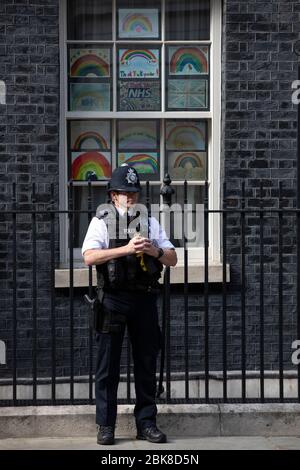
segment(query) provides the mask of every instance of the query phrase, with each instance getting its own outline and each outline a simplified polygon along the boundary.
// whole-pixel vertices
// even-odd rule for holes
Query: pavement
[[[53,437],[49,438],[14,438],[0,439],[0,450],[95,450],[127,451],[144,450],[148,451],[153,450],[159,450],[163,451],[168,450],[300,450],[300,437],[285,436],[279,437],[252,436],[216,437],[186,437],[182,438],[174,437],[168,437],[168,442],[164,444],[153,444],[146,441],[140,441],[127,437],[117,436],[116,441],[114,446],[99,446],[96,442],[96,437],[63,437],[57,438]]]
[[[285,436],[300,437],[300,403],[276,404],[262,404],[257,404],[158,404],[158,427],[165,431],[170,439],[169,445],[176,446],[197,445],[224,445],[244,445],[252,441],[245,436],[258,439],[259,444],[270,445],[270,441],[260,440],[262,436],[266,438]],[[95,407],[91,405],[72,405],[58,406],[3,407],[0,411],[0,449],[5,442],[17,445],[34,445],[34,438],[45,440],[39,442],[43,445],[56,445],[52,439],[57,439],[58,445],[72,445],[72,442],[87,445],[93,445],[96,431],[95,420]],[[123,449],[128,446],[144,445],[135,442],[136,430],[134,416],[134,405],[119,405],[116,435],[120,439],[116,442]],[[72,438],[78,440],[68,442]],[[231,442],[225,439],[232,438]]]

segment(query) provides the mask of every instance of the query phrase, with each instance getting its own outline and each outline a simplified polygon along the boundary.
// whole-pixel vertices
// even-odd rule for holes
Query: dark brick
[[[291,104],[291,82],[297,78],[296,59],[291,48],[300,31],[299,2],[264,2],[227,0],[224,4],[225,10],[223,52],[223,90],[222,177],[227,186],[227,194],[231,196],[230,207],[240,207],[242,182],[246,187],[246,203],[248,207],[260,208],[260,183],[263,178],[266,207],[278,207],[279,181],[284,181],[284,204],[288,207],[295,206],[297,111]],[[37,200],[41,207],[49,207],[49,183],[55,183],[55,203],[58,207],[59,85],[59,61],[58,0],[19,0],[15,2],[3,0],[0,6],[0,55],[4,66],[0,76],[9,86],[9,102],[0,118],[1,133],[0,158],[0,204],[11,206],[11,181],[18,182],[18,204],[26,210],[32,207],[32,181],[38,182]],[[20,261],[18,275],[18,377],[32,377],[32,221],[30,216],[20,215],[18,221],[18,246],[17,257]],[[241,239],[240,216],[235,214],[228,218],[227,255],[231,270],[231,281],[228,285],[227,306],[227,357],[229,370],[241,368],[240,348],[241,316]],[[259,240],[259,216],[248,217],[246,232],[246,288],[247,368],[259,370],[259,291],[260,269]],[[39,375],[51,376],[50,305],[50,288],[49,251],[50,229],[49,219],[40,219],[37,226],[38,306],[38,353]],[[276,369],[278,362],[278,315],[276,302],[278,294],[277,225],[269,218],[265,228],[265,352],[265,364],[267,369]],[[295,217],[286,217],[284,228],[284,262],[285,368],[290,369],[290,345],[296,330],[296,296]],[[12,262],[11,219],[0,223],[0,279],[8,289],[1,289],[1,299],[7,307],[1,311],[1,334],[9,343],[9,362],[11,366],[12,308],[13,276]],[[189,294],[189,337],[191,370],[204,370],[204,285],[191,286]],[[70,374],[70,331],[69,290],[56,290],[55,306],[57,350],[57,375],[62,376]],[[222,285],[209,285],[209,349],[211,370],[222,370]],[[89,334],[86,309],[82,301],[82,289],[74,289],[74,314],[75,374],[88,375],[88,356]],[[171,323],[172,371],[184,370],[184,302],[182,287],[173,285],[171,299],[172,319]],[[59,228],[56,222],[55,261],[59,262]],[[126,372],[127,351],[125,342],[122,357],[122,371]],[[10,375],[11,369],[6,369],[5,374]]]

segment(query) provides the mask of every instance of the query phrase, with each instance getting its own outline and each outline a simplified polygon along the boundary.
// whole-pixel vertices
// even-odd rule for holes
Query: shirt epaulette
[[[100,220],[104,219],[106,216],[107,218],[107,216],[109,212],[106,210],[101,210],[103,211],[96,212],[96,217]]]

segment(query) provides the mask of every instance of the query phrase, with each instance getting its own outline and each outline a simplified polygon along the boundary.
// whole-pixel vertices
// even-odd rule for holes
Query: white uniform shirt
[[[109,236],[106,224],[103,219],[98,219],[98,217],[94,217],[91,221],[89,226],[83,243],[82,250],[82,256],[86,250],[93,249],[107,249],[109,246]],[[158,221],[154,217],[150,217],[150,224],[149,237],[154,245],[163,249],[174,249],[174,247],[167,237],[165,232],[160,225]],[[122,210],[118,209],[120,213],[124,213]]]

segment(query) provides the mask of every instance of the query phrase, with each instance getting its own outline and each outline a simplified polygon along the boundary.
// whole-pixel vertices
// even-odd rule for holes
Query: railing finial
[[[169,207],[171,204],[172,200],[172,196],[174,193],[175,192],[173,188],[170,186],[172,181],[168,173],[166,173],[164,178],[163,180],[163,184],[161,188],[160,193],[162,195],[164,204],[167,204]]]

